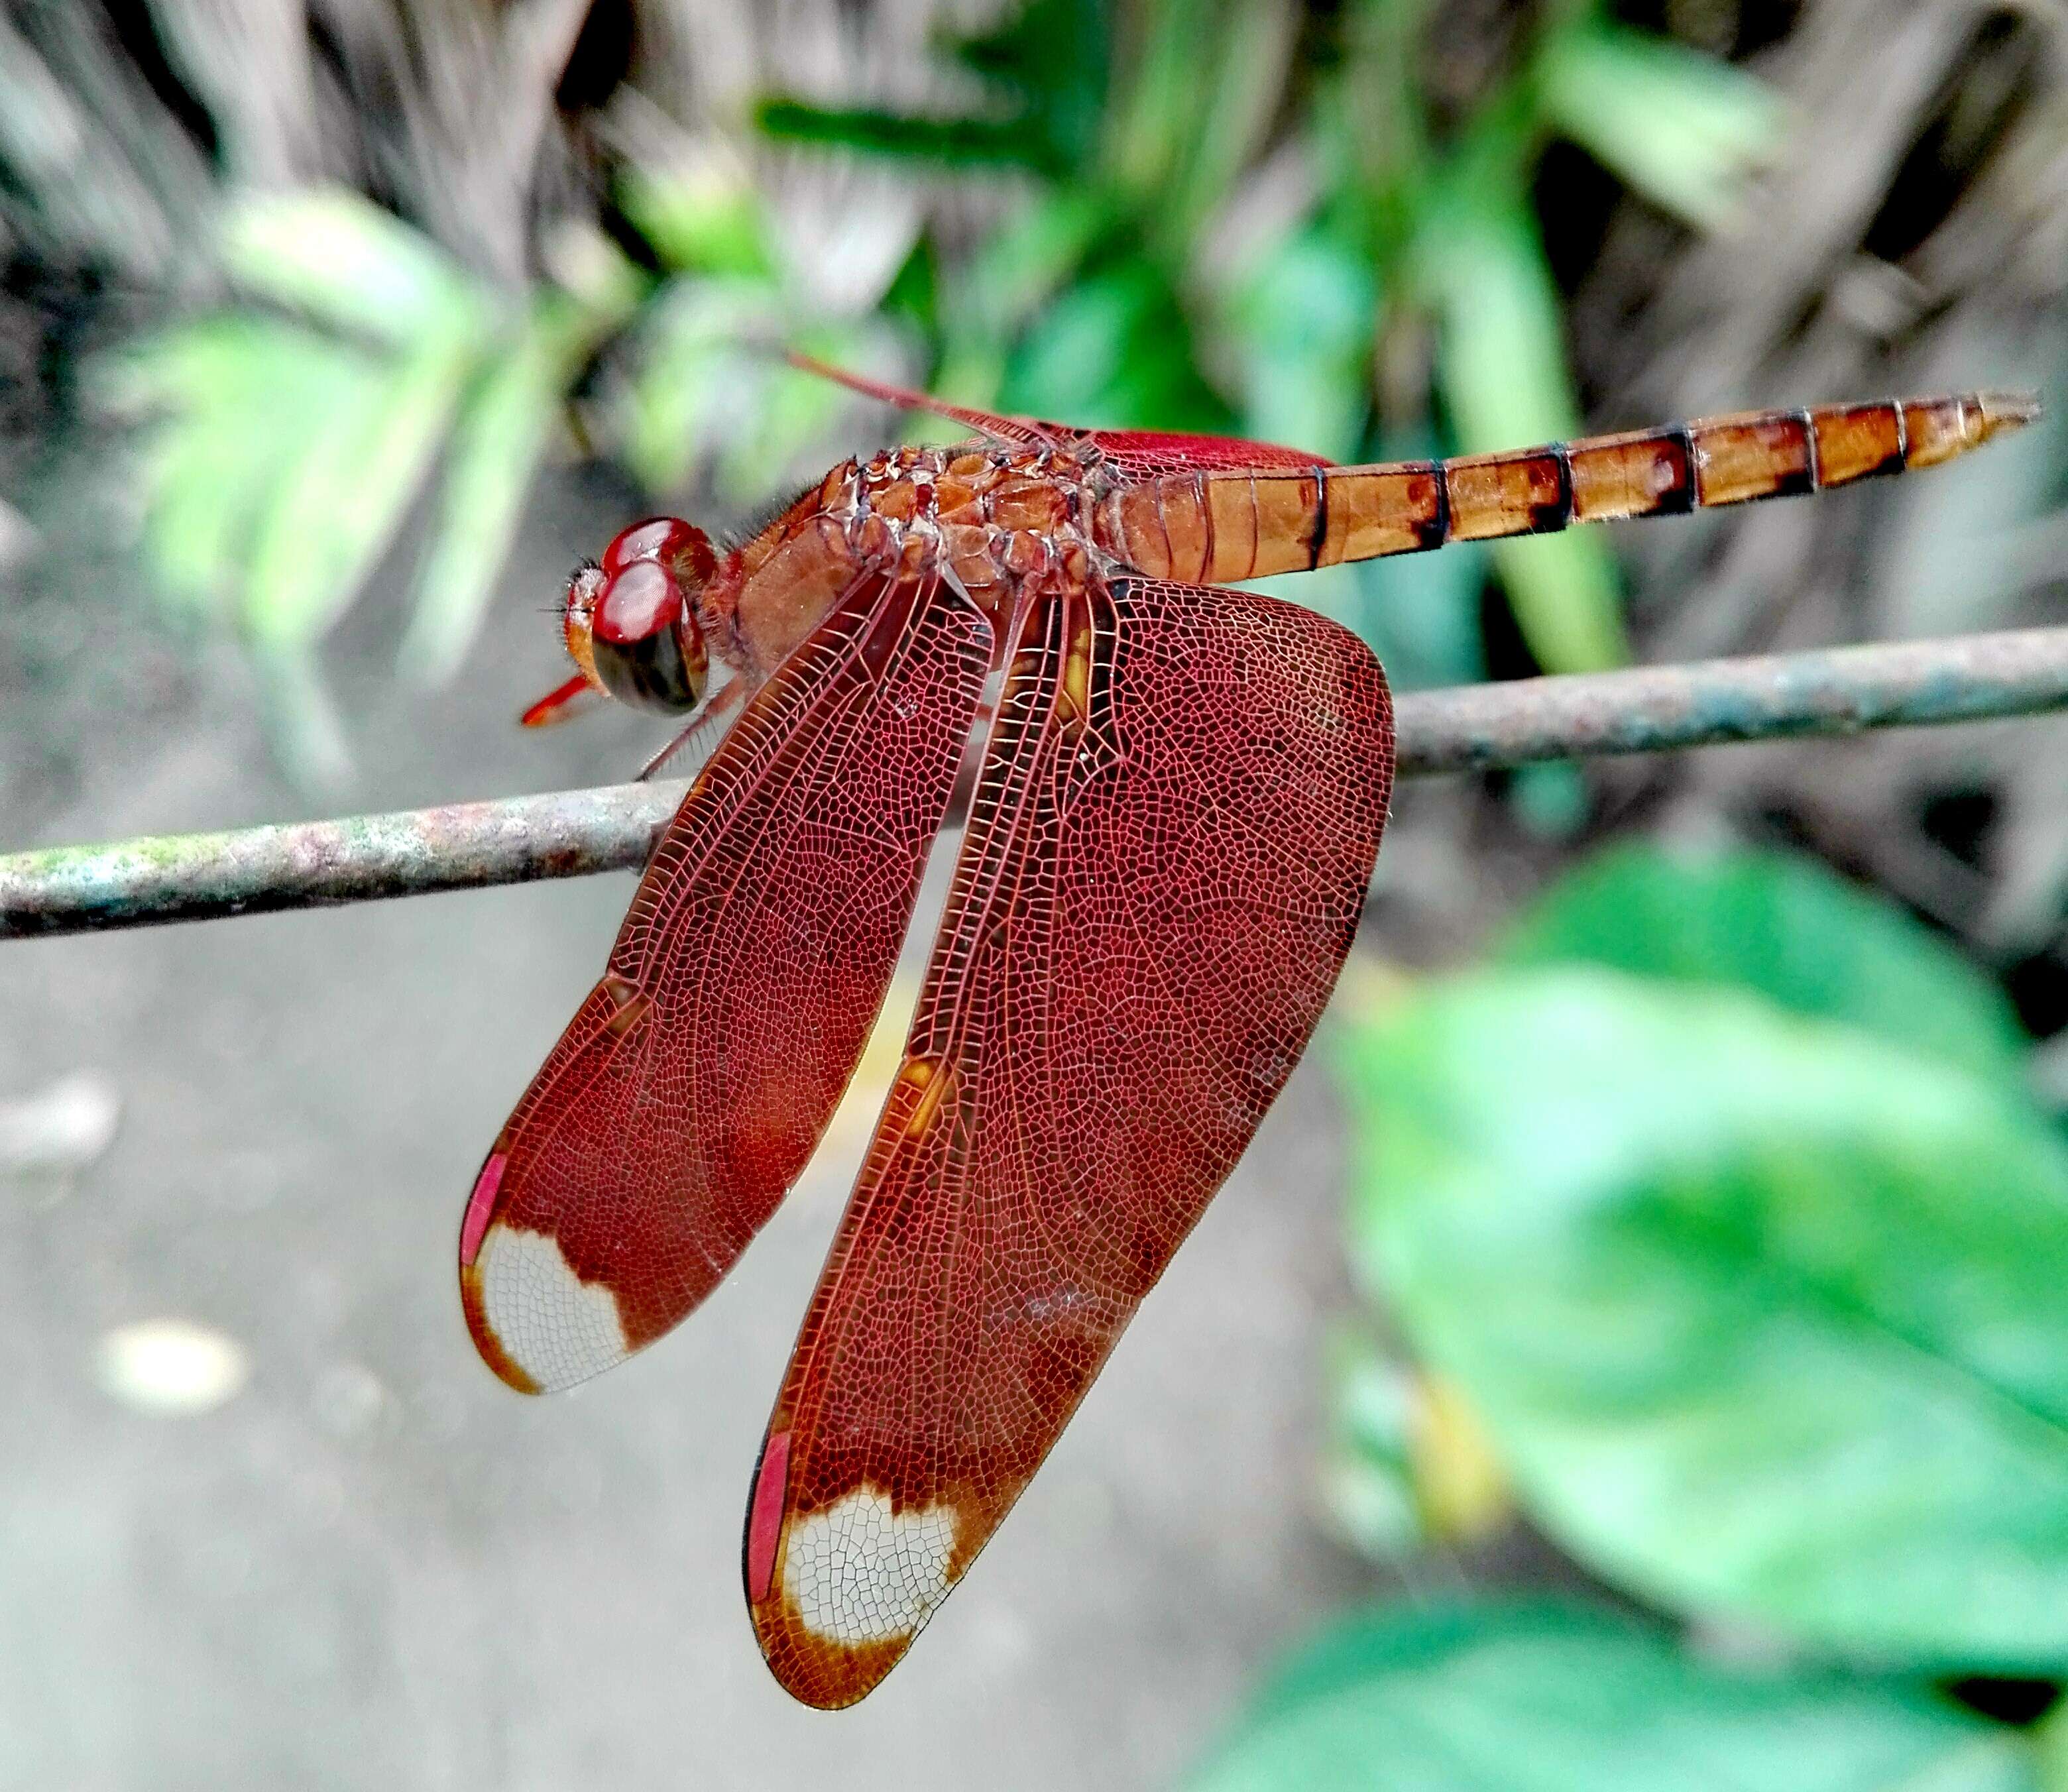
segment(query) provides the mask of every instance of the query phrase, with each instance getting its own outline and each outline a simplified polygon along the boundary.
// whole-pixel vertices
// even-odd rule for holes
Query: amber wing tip
[[[486,1318],[482,1297],[479,1274],[472,1264],[463,1264],[459,1273],[462,1311],[478,1352],[485,1365],[506,1385],[519,1393],[535,1396],[544,1392],[539,1383],[511,1358]]]
[[[1978,395],[1984,420],[1984,439],[2018,429],[2038,419],[2043,408],[2039,393],[2032,390],[1987,392]]]
[[[764,1627],[760,1608],[751,1607],[764,1662],[776,1682],[799,1704],[819,1711],[837,1712],[853,1707],[873,1692],[906,1654],[910,1638],[849,1650],[808,1644],[799,1649],[796,1634],[779,1616],[774,1630]]]

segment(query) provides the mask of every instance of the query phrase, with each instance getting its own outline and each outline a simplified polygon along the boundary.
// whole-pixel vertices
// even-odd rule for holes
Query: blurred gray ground
[[[709,1306],[659,1347],[576,1394],[535,1403],[508,1394],[475,1359],[458,1312],[451,1262],[462,1202],[486,1144],[600,965],[632,884],[621,877],[0,949],[0,1101],[83,1067],[112,1077],[124,1107],[113,1147],[68,1188],[0,1180],[0,1349],[12,1395],[0,1465],[0,1785],[42,1788],[650,1788],[816,1786],[1134,1787],[1164,1780],[1198,1753],[1275,1648],[1369,1586],[1309,1522],[1319,1334],[1339,1298],[1340,1143],[1326,1075],[1311,1058],[1008,1524],[903,1667],[861,1708],[832,1717],[795,1706],[764,1672],[745,1617],[738,1563],[747,1481],[784,1356],[860,1153],[861,1121],[845,1116],[785,1209]],[[15,593],[6,604],[6,847],[254,822],[307,811],[271,770],[228,661],[198,677],[108,589]],[[434,698],[393,685],[384,601],[356,616],[332,656],[362,766],[349,807],[396,807],[614,779],[639,762],[654,731],[628,715],[527,738],[512,713],[562,674],[543,605],[610,511],[564,490],[534,514],[482,650],[457,689]],[[218,1327],[250,1353],[252,1379],[226,1406],[193,1419],[149,1417],[112,1400],[94,1379],[95,1347],[110,1327],[167,1315]]]

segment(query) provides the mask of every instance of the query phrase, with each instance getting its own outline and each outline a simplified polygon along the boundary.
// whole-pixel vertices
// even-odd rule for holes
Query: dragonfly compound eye
[[[591,625],[596,639],[621,645],[635,644],[670,625],[683,613],[683,594],[672,575],[654,560],[639,560],[609,574],[594,607]]]
[[[677,577],[659,560],[641,557],[606,570],[590,619],[590,651],[598,681],[610,694],[641,707],[679,713],[695,707],[706,687],[708,666],[702,635]]]
[[[678,517],[649,517],[641,523],[633,523],[630,529],[621,529],[604,550],[604,571],[620,573],[637,560],[656,560],[670,567],[703,537],[703,531]]]

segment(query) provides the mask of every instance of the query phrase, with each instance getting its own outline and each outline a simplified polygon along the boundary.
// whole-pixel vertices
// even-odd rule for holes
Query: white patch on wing
[[[816,1636],[847,1648],[899,1640],[912,1636],[949,1592],[958,1515],[951,1506],[894,1513],[888,1494],[864,1485],[829,1507],[792,1521],[784,1545],[784,1583],[801,1623]]]
[[[504,1353],[543,1391],[565,1388],[609,1367],[630,1354],[613,1293],[605,1284],[582,1281],[569,1266],[556,1241],[548,1234],[495,1222],[489,1226],[474,1264],[482,1314]]]

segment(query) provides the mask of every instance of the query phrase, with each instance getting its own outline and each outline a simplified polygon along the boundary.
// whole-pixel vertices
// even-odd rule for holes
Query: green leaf
[[[1749,173],[1777,161],[1785,148],[1785,109],[1777,93],[1743,71],[1663,39],[1594,19],[1551,35],[1537,67],[1540,100],[1552,122],[1634,188],[1664,209],[1699,228],[1716,230],[1732,223],[1743,212]]]
[[[1019,167],[1059,178],[1084,170],[1095,148],[1106,87],[1109,24],[1097,0],[1034,0],[1012,10],[997,29],[974,36],[946,38],[944,51],[991,90],[996,108],[967,116],[918,116],[869,108],[828,108],[782,95],[766,95],[755,104],[755,122],[764,135],[782,140],[875,155],[943,169]]]
[[[807,457],[817,462],[812,472],[822,473],[827,445],[840,421],[855,409],[856,398],[837,383],[770,359],[765,360],[751,417],[727,440],[719,462],[717,486],[720,496],[737,507],[761,502]],[[885,359],[889,340],[881,327],[865,320],[822,327],[796,334],[794,345],[814,359],[861,373],[896,374]]]
[[[2068,1792],[2068,1703],[2058,1701],[2033,1730],[2033,1739],[2041,1792]]]
[[[1562,879],[1516,923],[1497,952],[1502,961],[1524,965],[1583,962],[1688,983],[1740,985],[1799,1014],[1854,1024],[1913,1050],[1932,1054],[1985,1075],[2010,1079],[2020,1075],[2028,1043],[2008,999],[1952,948],[1887,900],[1852,885],[1806,857],[1745,851],[1699,855],[1671,854],[1648,843],[1608,851]]]
[[[773,277],[777,269],[761,198],[748,178],[722,165],[711,165],[674,175],[635,167],[627,169],[619,181],[617,195],[621,209],[665,267],[672,271],[765,278]]]
[[[1171,189],[1154,194],[1149,217],[1172,254],[1183,258],[1195,246],[1207,221],[1223,203],[1267,137],[1283,100],[1299,19],[1285,0],[1242,0],[1222,10],[1199,40],[1211,57],[1203,81],[1195,79],[1182,93],[1184,149]]]
[[[1378,654],[1393,689],[1400,693],[1481,681],[1487,676],[1480,617],[1480,595],[1488,576],[1488,555],[1484,542],[1452,543],[1438,555],[1388,557],[1343,569],[1353,574],[1358,602],[1351,617],[1343,618]]]
[[[1378,1613],[1343,1624],[1307,1648],[1273,1679],[1219,1753],[1187,1782],[1193,1792],[2037,1792],[2029,1753],[2020,1737],[1912,1688],[1820,1674],[1736,1672],[1686,1656],[1661,1635],[1598,1612],[1548,1603]]]
[[[1091,427],[1143,427],[1224,433],[1231,425],[1228,411],[1199,373],[1190,322],[1166,274],[1147,260],[1123,259],[1068,286],[1034,321],[1009,356],[1000,398],[1001,408],[1010,412],[1057,417]]]
[[[946,169],[1006,165],[1060,174],[1052,147],[1038,128],[1028,120],[914,116],[866,108],[829,108],[781,96],[766,96],[756,103],[754,121],[763,135],[779,141],[832,148]]]
[[[1111,216],[1097,200],[1081,193],[1066,190],[1037,201],[991,235],[980,248],[954,303],[950,326],[993,343],[1022,327],[1076,274],[1101,234],[1112,227]]]
[[[306,649],[330,628],[366,579],[427,475],[475,362],[475,346],[467,340],[432,339],[360,384],[327,415],[302,419],[307,437],[299,455],[283,467],[256,526],[241,620],[256,645],[276,654]]]
[[[1565,344],[1560,301],[1537,226],[1520,203],[1459,192],[1435,206],[1417,244],[1418,264],[1440,314],[1439,380],[1461,445],[1469,453],[1517,450],[1577,434],[1578,415]],[[1618,582],[1600,534],[1576,530],[1560,535],[1496,542],[1493,551],[1519,625],[1535,657],[1547,672],[1601,670],[1628,660]]]
[[[881,315],[929,339],[938,335],[942,325],[943,272],[940,250],[931,231],[922,231],[885,290],[878,307]]]
[[[1428,1364],[1463,1388],[1540,1524],[1590,1566],[1642,1595],[1682,1609],[1736,1614],[1817,1645],[1967,1670],[2057,1671],[2068,1664],[2068,1148],[2017,1093],[1851,1029],[1802,1021],[1733,990],[1661,985],[1593,968],[1480,975],[1352,1032],[1344,1058],[1359,1140],[1352,1254]]]
[[[767,357],[752,351],[753,340],[780,336],[780,304],[774,289],[758,280],[683,278],[671,281],[656,296],[639,333],[636,372],[625,394],[619,420],[627,461],[645,488],[656,494],[676,490],[686,482],[693,469],[723,442],[748,428],[769,372]]]
[[[1105,123],[1102,171],[1108,183],[1136,205],[1170,197],[1187,144],[1211,110],[1207,104],[1212,51],[1222,23],[1212,0],[1150,0],[1142,6],[1134,48],[1112,97]]]
[[[267,743],[290,784],[310,799],[335,803],[349,786],[355,766],[342,719],[315,655],[294,645],[279,649],[262,644],[248,659]]]
[[[1312,108],[1316,149],[1327,188],[1367,220],[1384,262],[1394,262],[1411,234],[1413,217],[1431,188],[1435,152],[1431,139],[1431,100],[1422,75],[1436,0],[1363,0],[1345,10],[1342,33],[1343,63],[1336,78],[1317,85]]]
[[[1593,803],[1586,774],[1578,765],[1567,761],[1532,763],[1515,768],[1506,792],[1509,810],[1520,826],[1535,839],[1551,842],[1571,842],[1587,824]]]
[[[490,368],[467,399],[451,438],[436,518],[418,581],[415,608],[400,652],[400,663],[422,683],[441,684],[457,672],[474,638],[516,530],[518,514],[559,425],[570,386],[604,337],[628,315],[633,295],[626,290],[605,305],[585,305],[563,293],[548,291],[535,299],[518,341]]]
[[[1100,0],[1034,0],[1012,10],[995,30],[952,43],[955,59],[1008,97],[1018,111],[1037,124],[1046,141],[1054,167],[1076,173],[1087,170],[1097,148],[1109,77],[1111,17]]]
[[[1490,551],[1520,630],[1540,667],[1551,673],[1609,668],[1627,662],[1630,653],[1623,627],[1621,586],[1606,539],[1599,532],[1582,529],[1557,534],[1499,540],[1489,543]]]
[[[125,346],[96,360],[89,370],[89,391],[97,409],[150,425],[143,447],[141,477],[146,495],[141,546],[157,592],[175,611],[218,622],[230,616],[242,594],[256,522],[286,467],[305,449],[311,428],[356,401],[356,396],[381,376],[375,356],[272,315],[230,313],[202,319]]]
[[[230,207],[223,221],[221,248],[224,265],[231,278],[251,291],[305,311],[321,321],[399,347],[479,333],[486,328],[490,305],[480,283],[425,237],[357,193],[337,187],[287,191],[251,197]]]
[[[1252,438],[1297,446],[1329,460],[1346,462],[1357,459],[1371,408],[1370,365],[1378,291],[1368,258],[1340,233],[1312,226],[1274,243],[1257,258],[1229,298],[1225,328],[1239,351],[1244,392],[1243,424]]]
[[[1325,1512],[1339,1534],[1361,1553],[1384,1561],[1409,1557],[1424,1549],[1430,1539],[1415,1483],[1409,1445],[1414,1387],[1406,1366],[1382,1358],[1365,1339],[1339,1339],[1330,1355],[1329,1397],[1330,1432],[1321,1463],[1320,1492]]]

